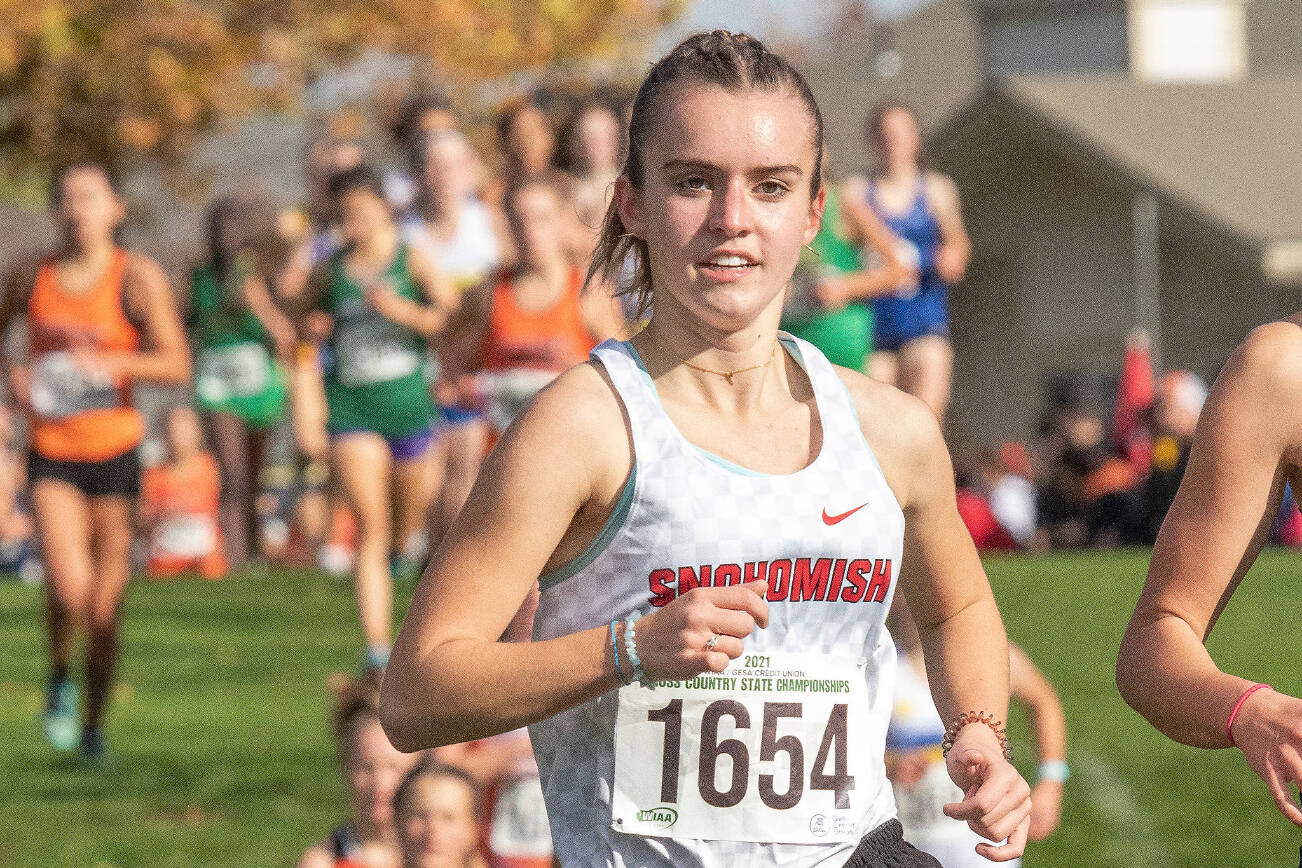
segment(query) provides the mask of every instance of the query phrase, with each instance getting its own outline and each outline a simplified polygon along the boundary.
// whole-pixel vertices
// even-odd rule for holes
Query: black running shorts
[[[138,450],[135,446],[119,456],[101,462],[62,461],[46,458],[33,451],[29,451],[28,460],[29,485],[42,479],[48,479],[62,481],[76,488],[88,497],[117,497],[134,498],[139,495],[141,469]]]

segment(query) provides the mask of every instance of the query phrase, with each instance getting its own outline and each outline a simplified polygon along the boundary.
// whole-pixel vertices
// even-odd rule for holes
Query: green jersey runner
[[[268,428],[282,417],[287,395],[286,374],[274,357],[271,340],[258,317],[237,299],[244,281],[250,273],[251,263],[238,257],[225,281],[221,280],[213,263],[198,266],[191,274],[190,326],[196,350],[196,401],[204,411],[233,414],[255,428]]]
[[[367,302],[363,289],[345,272],[345,252],[339,251],[329,261],[327,309],[335,318],[335,328],[330,340],[331,360],[324,381],[329,413],[327,426],[332,435],[355,431],[373,431],[390,440],[403,439],[429,429],[437,415],[424,372],[426,346],[422,335],[383,316]],[[406,244],[400,244],[389,268],[381,277],[399,296],[421,304],[426,301],[408,273]]]
[[[836,365],[862,371],[873,346],[873,314],[870,307],[858,301],[852,302],[839,310],[829,311],[818,305],[812,294],[817,282],[829,273],[842,274],[862,270],[859,247],[839,233],[840,213],[840,197],[838,188],[828,186],[822,227],[810,246],[814,251],[803,250],[793,281],[793,286],[782,320],[783,329],[814,344]]]

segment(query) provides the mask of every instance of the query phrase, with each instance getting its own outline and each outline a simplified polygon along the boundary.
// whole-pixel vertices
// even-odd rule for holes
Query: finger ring
[[[714,649],[717,645],[719,641],[720,636],[716,634],[711,637],[707,642],[705,646],[705,650],[710,651]]]

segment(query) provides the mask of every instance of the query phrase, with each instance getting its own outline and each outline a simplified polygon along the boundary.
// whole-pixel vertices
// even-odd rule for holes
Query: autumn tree
[[[139,155],[174,163],[197,137],[222,119],[259,107],[292,105],[305,85],[333,65],[372,49],[423,57],[450,80],[495,78],[522,70],[603,57],[639,55],[662,24],[679,13],[683,0],[285,0],[205,0],[0,0],[0,158],[11,166],[46,167],[89,157],[115,166]]]

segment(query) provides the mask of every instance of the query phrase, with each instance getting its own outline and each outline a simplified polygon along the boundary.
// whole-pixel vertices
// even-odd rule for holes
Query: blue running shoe
[[[42,733],[46,741],[57,751],[66,752],[78,746],[77,687],[71,680],[64,679],[51,684],[46,709],[41,718]]]

